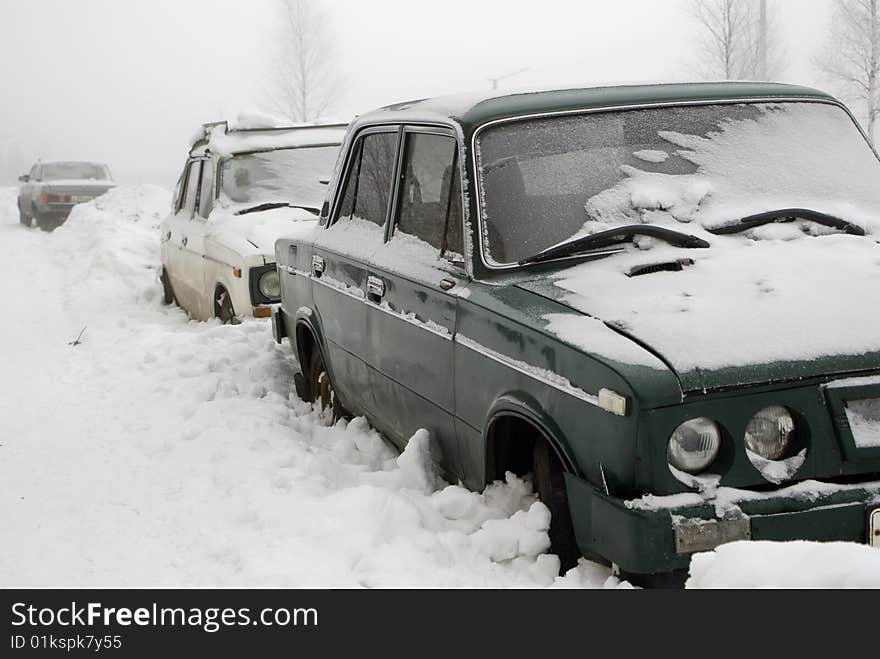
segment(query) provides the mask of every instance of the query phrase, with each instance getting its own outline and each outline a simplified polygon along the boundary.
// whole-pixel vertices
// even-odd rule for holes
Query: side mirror
[[[18,180],[23,183],[26,183],[30,181],[30,177],[27,173],[23,175],[19,176]]]

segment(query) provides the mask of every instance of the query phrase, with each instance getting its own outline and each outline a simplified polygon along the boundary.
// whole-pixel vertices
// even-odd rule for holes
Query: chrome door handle
[[[448,279],[443,279],[440,283],[440,288],[444,291],[449,291],[453,289],[458,283],[454,280],[450,279],[446,278]]]
[[[381,299],[385,294],[385,283],[380,279],[371,275],[367,281],[367,287],[369,295],[375,298]]]
[[[322,257],[318,256],[312,256],[312,266],[313,272],[316,276],[320,277],[324,273],[326,265],[325,261]]]

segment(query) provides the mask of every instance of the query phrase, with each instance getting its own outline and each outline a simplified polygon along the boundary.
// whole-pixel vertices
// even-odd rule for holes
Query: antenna
[[[519,70],[499,76],[495,77],[489,77],[488,79],[491,84],[491,88],[494,90],[498,90],[498,83],[526,72],[530,70],[530,67],[526,67]]]

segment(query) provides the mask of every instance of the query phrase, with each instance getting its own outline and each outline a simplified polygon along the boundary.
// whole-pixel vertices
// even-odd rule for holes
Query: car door
[[[188,244],[187,234],[190,222],[195,212],[198,201],[199,187],[202,163],[200,159],[190,159],[187,163],[183,181],[183,188],[180,195],[180,201],[174,215],[170,220],[166,236],[168,251],[169,276],[177,298],[182,307],[191,313],[195,311],[198,300],[194,294],[195,287],[189,279],[183,251]]]
[[[197,198],[193,212],[182,228],[181,248],[181,258],[185,278],[189,285],[193,301],[192,313],[200,319],[208,319],[214,316],[213,302],[214,298],[212,287],[216,280],[213,276],[209,285],[205,257],[205,237],[207,229],[207,222],[211,212],[215,195],[215,178],[216,166],[212,158],[201,159],[200,178]]]
[[[369,415],[374,409],[364,357],[368,347],[368,337],[365,302],[367,286],[369,257],[384,243],[400,131],[395,127],[363,130],[350,148],[343,185],[340,189],[327,229],[319,233],[313,245],[312,260],[313,299],[326,350],[325,358],[338,395],[350,412]]]
[[[383,425],[382,430],[404,444],[419,429],[427,429],[431,434],[437,460],[449,472],[461,478],[461,465],[454,421],[454,337],[456,329],[457,292],[466,281],[463,252],[461,181],[458,165],[458,146],[453,132],[443,129],[407,128],[404,133],[390,239],[374,256],[370,264],[367,301],[369,337],[367,360],[371,386]]]

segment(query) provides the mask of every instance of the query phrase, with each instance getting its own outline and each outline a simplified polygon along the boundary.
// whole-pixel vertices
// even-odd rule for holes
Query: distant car
[[[216,318],[227,324],[247,316],[270,318],[273,305],[280,301],[280,285],[274,255],[274,244],[279,237],[294,235],[315,225],[345,132],[345,124],[268,128],[230,128],[226,122],[206,124],[192,147],[174,197],[172,213],[161,223],[161,278],[166,303],[176,302],[196,321]]]
[[[419,429],[429,430],[434,456],[450,479],[480,491],[509,472],[532,477],[536,492],[552,513],[550,540],[565,569],[585,555],[612,563],[637,584],[681,583],[693,555],[735,540],[849,541],[880,546],[880,160],[847,108],[823,92],[786,85],[730,83],[584,89],[433,99],[394,106],[360,116],[351,126],[319,229],[275,245],[284,299],[273,320],[277,341],[288,338],[300,362],[296,389],[332,416],[363,415],[402,450]]]
[[[91,200],[105,193],[115,186],[109,168],[104,164],[88,162],[39,162],[33,166],[29,173],[18,178],[21,183],[18,199],[20,222],[27,227],[35,221],[38,227],[46,231],[53,230],[65,222],[74,206]]]

